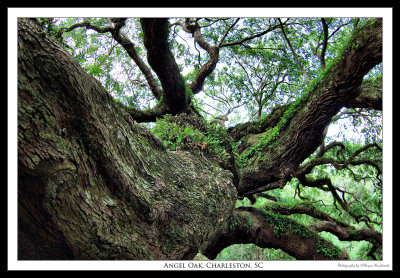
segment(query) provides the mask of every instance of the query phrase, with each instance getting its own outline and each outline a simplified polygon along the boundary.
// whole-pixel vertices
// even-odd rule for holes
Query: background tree
[[[369,244],[363,251],[373,258],[380,258],[382,246],[382,146],[379,123],[372,122],[380,117],[382,93],[378,66],[382,58],[382,24],[380,19],[349,19],[209,18],[147,19],[103,18],[99,19],[68,19],[56,24],[50,19],[19,20],[19,78],[18,82],[19,168],[19,255],[21,259],[191,259],[199,251],[212,260],[226,247],[235,244],[252,243],[262,248],[277,248],[297,259],[348,259],[348,251],[318,234],[325,231],[344,241],[365,241]],[[325,137],[330,123],[346,116],[375,127],[364,142],[332,141]],[[208,112],[203,100],[197,100],[203,92],[217,101],[209,104],[227,115],[240,106],[245,107],[252,121],[232,124],[228,129],[206,122],[202,110]],[[156,122],[152,133],[135,122]]]

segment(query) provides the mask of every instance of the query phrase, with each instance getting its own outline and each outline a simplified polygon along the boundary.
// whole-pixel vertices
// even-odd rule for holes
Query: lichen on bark
[[[146,128],[137,124],[125,110],[115,103],[99,83],[83,71],[75,60],[50,38],[43,36],[32,20],[20,18],[18,33],[18,197],[19,212],[18,248],[18,259],[191,259],[196,255],[200,246],[231,213],[234,208],[236,193],[231,173],[204,159],[188,152],[168,152],[161,142]]]
[[[149,121],[170,112],[182,122],[185,112],[191,112],[190,89],[194,92],[202,86],[185,85],[168,47],[166,34],[157,35],[166,30],[156,25],[161,22],[165,28],[166,20],[143,20],[145,44],[152,67],[160,78],[163,90],[155,94],[160,103],[152,110],[138,112],[114,102],[99,82],[85,73],[74,59],[53,40],[40,31],[32,20],[20,19],[18,29],[18,259],[192,259],[199,250],[215,256],[221,247],[237,243],[254,242],[264,248],[280,248],[300,259],[347,258],[346,254],[341,253],[306,233],[292,222],[250,208],[234,209],[235,200],[259,192],[283,187],[293,175],[297,167],[322,143],[324,131],[334,115],[344,106],[376,98],[361,88],[362,78],[368,70],[381,61],[381,24],[379,20],[366,29],[370,34],[365,40],[363,34],[355,31],[354,40],[339,59],[327,67],[321,79],[314,82],[306,95],[299,102],[279,107],[268,116],[255,123],[247,123],[221,132],[212,152],[212,161],[203,155],[206,148],[203,143],[199,151],[167,150],[162,142],[148,130],[134,121]],[[238,171],[232,143],[241,139],[243,143],[239,148],[241,153],[253,160]],[[213,56],[202,79],[212,72],[218,59],[218,47],[206,49]],[[204,43],[197,27],[193,25],[193,34],[198,43]],[[199,127],[204,137],[217,135]],[[119,29],[109,27],[116,35]]]

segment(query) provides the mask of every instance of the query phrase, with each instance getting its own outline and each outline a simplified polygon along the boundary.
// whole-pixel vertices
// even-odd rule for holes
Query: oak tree
[[[280,249],[297,259],[349,259],[348,252],[321,236],[320,232],[329,232],[343,241],[369,241],[367,252],[372,259],[380,258],[382,250],[382,145],[378,120],[382,110],[382,78],[379,72],[382,60],[382,19],[274,18],[144,18],[138,19],[116,18],[65,19],[56,24],[56,20],[19,18],[18,24],[18,259],[193,259],[198,252],[213,260],[225,247],[239,243],[253,243],[260,247]],[[366,142],[334,141],[325,137],[330,124],[345,117],[365,127]],[[207,114],[209,105],[226,120],[240,106],[250,115],[245,122],[229,122],[229,126],[214,124]],[[279,194],[289,188],[293,189],[294,199]],[[237,200],[250,199],[249,205],[236,207]],[[307,215],[307,222],[297,221],[295,215]],[[206,104],[203,93],[214,100]],[[152,130],[142,124],[154,122]]]

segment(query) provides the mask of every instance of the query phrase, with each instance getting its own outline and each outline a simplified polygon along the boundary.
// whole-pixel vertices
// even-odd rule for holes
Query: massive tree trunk
[[[348,254],[335,248],[308,229],[304,229],[294,222],[254,208],[234,209],[237,195],[249,196],[253,193],[282,186],[294,175],[298,165],[322,143],[324,130],[339,109],[345,106],[351,107],[371,98],[367,91],[362,95],[361,81],[365,73],[381,60],[381,21],[375,21],[355,33],[347,49],[299,102],[277,109],[271,116],[256,124],[242,125],[227,132],[235,139],[253,133],[263,133],[262,142],[248,154],[250,164],[239,174],[233,163],[224,171],[217,163],[194,153],[166,150],[162,142],[148,130],[135,122],[135,112],[115,102],[98,81],[89,76],[61,46],[41,32],[32,20],[20,18],[18,26],[18,258],[23,259],[190,259],[200,250],[212,259],[225,247],[235,243],[254,243],[262,247],[279,248],[299,259],[346,259]],[[142,22],[149,62],[159,78],[163,87],[160,113],[166,111],[177,114],[189,107],[190,100],[167,44],[165,36],[167,21],[147,19]],[[140,117],[156,117],[153,111]]]
[[[42,33],[32,20],[20,19],[18,26],[18,259],[192,259],[199,248],[233,211],[236,198],[236,190],[233,185],[231,173],[202,158],[186,152],[169,152],[150,131],[137,124],[123,108],[114,102],[98,81],[88,75],[62,47]]]

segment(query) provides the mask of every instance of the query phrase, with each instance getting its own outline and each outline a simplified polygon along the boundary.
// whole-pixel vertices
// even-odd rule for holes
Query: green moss
[[[317,237],[319,238],[316,238],[317,248],[317,252],[319,253],[323,253],[325,257],[333,259],[338,259],[340,258],[341,250],[337,247],[326,241],[321,238]]]
[[[294,102],[290,104],[283,114],[278,123],[272,128],[268,130],[258,143],[252,146],[247,152],[240,155],[239,160],[243,166],[253,161],[249,159],[256,154],[258,154],[267,147],[270,149],[274,146],[279,137],[281,131],[288,123],[297,111],[300,104],[305,98],[307,94],[305,94],[300,97]]]
[[[354,229],[348,231],[350,237],[353,238],[357,238],[359,236],[360,232],[358,230]]]
[[[288,106],[280,120],[276,126],[271,129],[261,140],[245,153],[239,156],[240,163],[244,165],[248,164],[253,161],[251,157],[259,153],[266,148],[271,149],[279,137],[283,127],[287,125],[290,120],[298,110],[299,105],[306,97],[306,96],[316,88],[324,81],[331,82],[328,77],[335,65],[343,58],[343,54],[348,53],[350,50],[360,46],[360,44],[364,41],[363,36],[356,36],[354,33],[352,36],[348,36],[347,38],[337,50],[338,54],[335,58],[327,62],[325,69],[321,71],[317,78],[313,79],[311,83],[309,83],[304,92],[297,100]],[[367,20],[365,25],[369,24],[373,24],[376,20]],[[259,122],[261,127],[262,123],[267,117]],[[355,37],[359,38],[358,40],[354,39]]]
[[[263,211],[266,213],[265,220],[273,226],[273,230],[274,234],[277,238],[285,237],[290,237],[291,234],[295,234],[300,236],[304,238],[314,238],[316,243],[317,251],[318,253],[322,253],[326,258],[336,259],[340,258],[341,250],[339,248],[327,241],[322,238],[317,234],[309,230],[295,221],[287,217],[277,214]]]
[[[185,89],[186,95],[191,97],[191,99],[194,95],[191,89],[186,85],[185,84]]]
[[[276,237],[280,238],[282,236],[289,236],[289,233],[286,231],[290,228],[288,226],[290,225],[288,221],[286,219],[279,215],[278,214],[268,213],[265,218],[267,222],[271,224],[273,227],[273,231]]]
[[[231,157],[227,149],[232,144],[225,139],[229,137],[225,130],[217,125],[208,126],[206,130],[201,130],[187,123],[178,123],[174,121],[170,121],[171,116],[167,116],[161,119],[157,119],[156,125],[153,127],[152,132],[159,137],[167,148],[173,151],[184,150],[202,154],[207,157],[216,157],[221,162],[228,165]]]
[[[166,248],[169,252],[170,251],[174,249],[176,245],[174,240],[170,238],[168,238],[165,243]]]
[[[263,211],[267,214],[265,218],[267,222],[273,226],[275,236],[278,237],[285,236],[289,237],[290,233],[295,234],[296,234],[305,238],[310,238],[314,236],[314,234],[310,231],[295,221],[284,216],[277,214]]]

